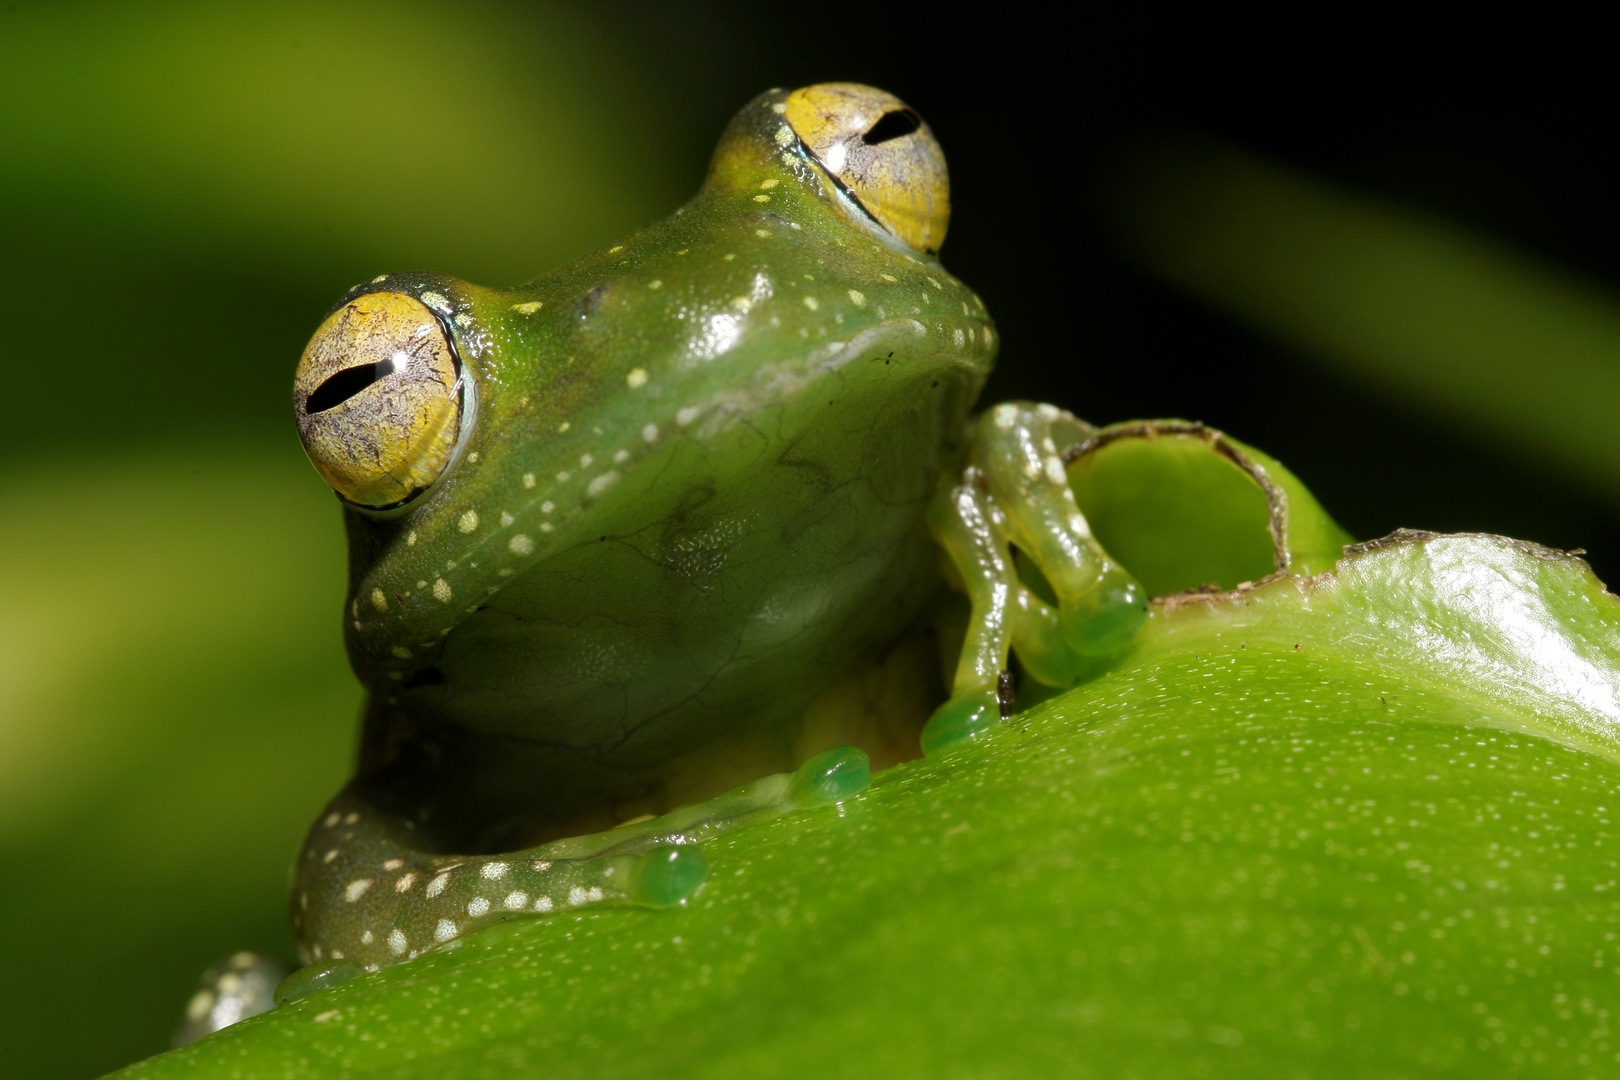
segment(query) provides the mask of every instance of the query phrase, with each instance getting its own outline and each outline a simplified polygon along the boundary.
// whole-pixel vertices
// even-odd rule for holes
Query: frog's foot
[[[1006,675],[1009,651],[1015,651],[1025,672],[1042,684],[1059,687],[1074,683],[1091,659],[1115,652],[1130,642],[1148,614],[1147,592],[1099,546],[1076,502],[1065,471],[1065,450],[1096,435],[1095,428],[1052,406],[1006,402],[976,419],[968,464],[961,475],[942,485],[929,511],[929,528],[946,552],[973,609],[949,700],[934,712],[922,734],[923,750],[931,754],[988,730],[1012,709],[1011,679]]]
[[[183,1046],[241,1020],[267,1011],[274,1006],[273,995],[278,983],[287,976],[286,965],[279,960],[251,952],[240,952],[209,969],[201,977],[198,989],[187,1004],[182,1022],[173,1036],[172,1046]]]
[[[285,1001],[348,977],[407,959],[485,924],[519,916],[611,903],[670,908],[684,903],[703,883],[708,867],[699,843],[711,836],[797,810],[842,801],[864,790],[871,782],[867,754],[854,747],[840,747],[817,754],[794,772],[771,775],[718,797],[649,820],[500,855],[461,856],[429,854],[413,847],[410,827],[373,807],[350,788],[339,794],[311,829],[296,865],[290,905],[294,934],[308,968],[295,974],[277,996]]]

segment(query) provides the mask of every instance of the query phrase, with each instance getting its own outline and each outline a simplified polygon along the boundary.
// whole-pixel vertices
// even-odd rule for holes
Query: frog
[[[1144,589],[1094,538],[1064,469],[1097,430],[1053,405],[1012,401],[974,412],[1001,340],[982,298],[940,263],[951,201],[944,151],[921,114],[893,94],[863,84],[825,83],[755,97],[727,125],[698,194],[666,218],[523,286],[493,289],[431,272],[380,274],[341,297],[316,330],[295,369],[294,411],[304,449],[341,504],[350,553],[345,648],[366,695],[355,776],[314,821],[295,863],[289,906],[305,972],[280,1001],[441,948],[491,921],[613,903],[678,908],[705,885],[704,839],[769,817],[858,797],[878,769],[973,742],[1010,716],[1016,694],[1010,656],[1030,685],[1063,687],[1131,641],[1149,614]]]

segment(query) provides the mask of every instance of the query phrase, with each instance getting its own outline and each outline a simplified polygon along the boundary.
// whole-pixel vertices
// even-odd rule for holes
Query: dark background
[[[711,131],[752,87],[840,77],[879,83],[902,95],[928,117],[948,152],[956,211],[943,259],[982,293],[1003,330],[1002,359],[985,397],[1051,400],[1096,423],[1153,415],[1202,419],[1266,450],[1297,472],[1348,530],[1365,539],[1402,527],[1495,532],[1586,551],[1602,577],[1620,570],[1615,503],[1463,416],[1433,410],[1220,315],[1135,267],[1118,249],[1104,192],[1118,163],[1139,146],[1177,137],[1212,135],[1362,193],[1437,215],[1612,286],[1620,270],[1614,82],[1595,26],[1552,9],[1497,23],[1412,9],[1232,13],[1223,6],[1091,6],[1053,16],[1010,4],[921,17],[914,6],[852,12],[848,24],[819,26],[820,48],[784,47],[806,24],[788,9],[749,5],[746,20],[724,5],[644,9],[641,61],[672,82],[705,72],[698,109]]]
[[[0,283],[11,325],[0,346],[6,388],[0,445],[0,924],[12,929],[9,973],[0,992],[0,1056],[18,1075],[86,1077],[161,1049],[198,971],[239,947],[285,952],[284,871],[306,824],[345,775],[358,693],[340,655],[342,537],[331,498],[301,458],[288,411],[291,367],[327,305],[378,271],[430,268],[497,285],[540,274],[676,207],[699,183],[714,139],[732,112],[762,88],[838,79],[872,82],[907,98],[933,125],[951,164],[955,213],[943,261],[983,295],[1002,328],[1003,355],[986,397],[1052,400],[1095,422],[1172,415],[1211,422],[1289,464],[1350,532],[1367,539],[1401,526],[1495,532],[1587,551],[1601,577],[1620,572],[1620,488],[1483,419],[1210,307],[1127,256],[1114,197],[1137,150],[1180,140],[1218,140],[1345,191],[1446,222],[1609,296],[1620,274],[1614,93],[1606,30],[1545,7],[1499,22],[1361,7],[1266,16],[1146,5],[1080,8],[1054,16],[1015,6],[819,6],[716,3],[189,4],[0,5]]]

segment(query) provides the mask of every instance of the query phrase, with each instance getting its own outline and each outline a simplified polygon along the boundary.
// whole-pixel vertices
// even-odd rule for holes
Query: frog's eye
[[[802,144],[853,199],[884,229],[915,250],[928,253],[937,251],[943,240],[949,220],[949,184],[943,153],[925,121],[901,100],[881,90],[858,84],[828,83],[795,90],[785,100],[784,116]]]
[[[312,464],[345,501],[365,509],[382,510],[397,507],[434,483],[453,457],[462,422],[463,394],[462,367],[439,320],[421,301],[399,292],[376,292],[354,298],[329,316],[315,332],[298,365],[293,396],[300,435]]]

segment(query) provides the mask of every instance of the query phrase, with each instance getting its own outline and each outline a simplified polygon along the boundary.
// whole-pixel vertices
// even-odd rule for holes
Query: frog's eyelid
[[[796,147],[800,155],[815,166],[832,184],[836,193],[858,209],[863,216],[886,237],[891,238],[896,242],[901,242],[893,233],[866,205],[859,197],[820,156],[818,156],[795,132]]]

